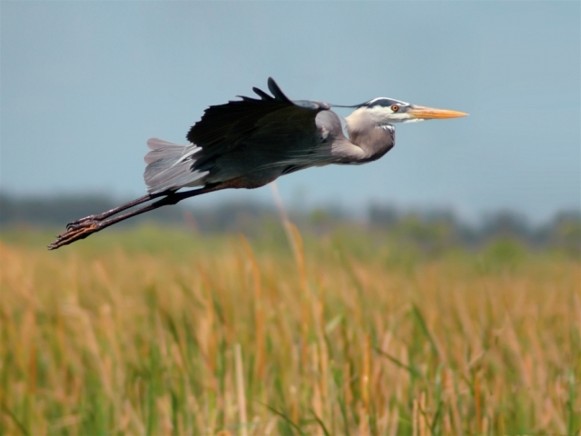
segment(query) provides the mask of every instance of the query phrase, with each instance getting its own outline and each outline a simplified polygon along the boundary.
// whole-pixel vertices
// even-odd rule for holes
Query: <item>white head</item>
[[[378,97],[356,106],[350,106],[357,109],[347,118],[354,120],[366,120],[378,125],[388,125],[398,123],[416,122],[431,119],[437,119],[452,118],[466,116],[466,113],[452,110],[433,108],[415,105],[405,102],[385,97]]]

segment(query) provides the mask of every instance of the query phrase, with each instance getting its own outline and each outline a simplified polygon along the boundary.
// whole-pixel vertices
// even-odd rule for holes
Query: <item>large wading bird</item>
[[[48,248],[55,249],[84,238],[114,224],[163,206],[175,204],[187,198],[229,188],[256,188],[266,185],[283,175],[314,166],[333,164],[361,164],[379,159],[395,145],[395,123],[461,117],[468,114],[457,111],[424,107],[385,97],[378,97],[358,105],[342,106],[307,100],[291,101],[281,90],[273,79],[269,77],[268,86],[272,96],[258,88],[252,88],[257,97],[245,97],[206,109],[202,119],[192,127],[187,135],[189,145],[178,145],[155,138],[148,140],[149,151],[145,157],[146,166],[144,177],[148,193],[142,197],[102,213],[88,216],[67,224],[66,229]],[[345,132],[340,118],[331,107],[353,108],[353,112],[344,120]],[[139,208],[134,208],[145,203],[150,203]]]

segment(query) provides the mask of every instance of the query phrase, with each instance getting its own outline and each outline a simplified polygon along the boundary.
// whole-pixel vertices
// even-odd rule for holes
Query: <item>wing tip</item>
[[[276,82],[272,77],[268,77],[267,84],[270,91],[273,95],[275,99],[287,102],[291,101],[283,92],[279,86]]]

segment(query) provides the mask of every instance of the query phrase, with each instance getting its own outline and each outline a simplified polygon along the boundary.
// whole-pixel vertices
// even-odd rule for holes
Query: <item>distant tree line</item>
[[[376,204],[369,205],[364,219],[356,218],[338,208],[329,207],[308,211],[290,211],[291,219],[302,231],[322,234],[346,228],[391,234],[392,238],[415,245],[425,252],[435,252],[451,246],[477,247],[495,240],[508,240],[518,242],[532,248],[556,247],[576,256],[581,256],[581,210],[559,212],[550,221],[533,227],[523,215],[510,211],[500,211],[486,215],[478,225],[468,225],[448,210],[406,211],[387,204]],[[259,203],[228,202],[199,210],[182,205],[160,209],[119,225],[129,226],[145,222],[154,222],[174,225],[180,223],[201,232],[243,232],[249,235],[260,234],[269,224],[276,225],[280,222],[279,213],[274,207]],[[74,195],[46,197],[18,197],[5,193],[0,193],[0,228],[23,226],[59,228],[72,219],[112,208],[120,203],[107,196],[99,195]]]

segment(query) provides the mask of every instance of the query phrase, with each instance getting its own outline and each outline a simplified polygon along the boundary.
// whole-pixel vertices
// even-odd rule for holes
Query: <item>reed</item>
[[[219,434],[262,435],[411,434],[578,434],[581,428],[581,277],[579,261],[545,253],[525,255],[509,263],[492,258],[486,253],[448,253],[439,257],[398,259],[402,247],[369,243],[367,252],[340,236],[304,240],[290,223],[286,230],[293,243],[274,247],[248,241],[240,236],[210,238],[176,232],[147,231],[109,234],[95,244],[80,244],[55,253],[27,243],[4,242],[0,248],[0,434]]]

